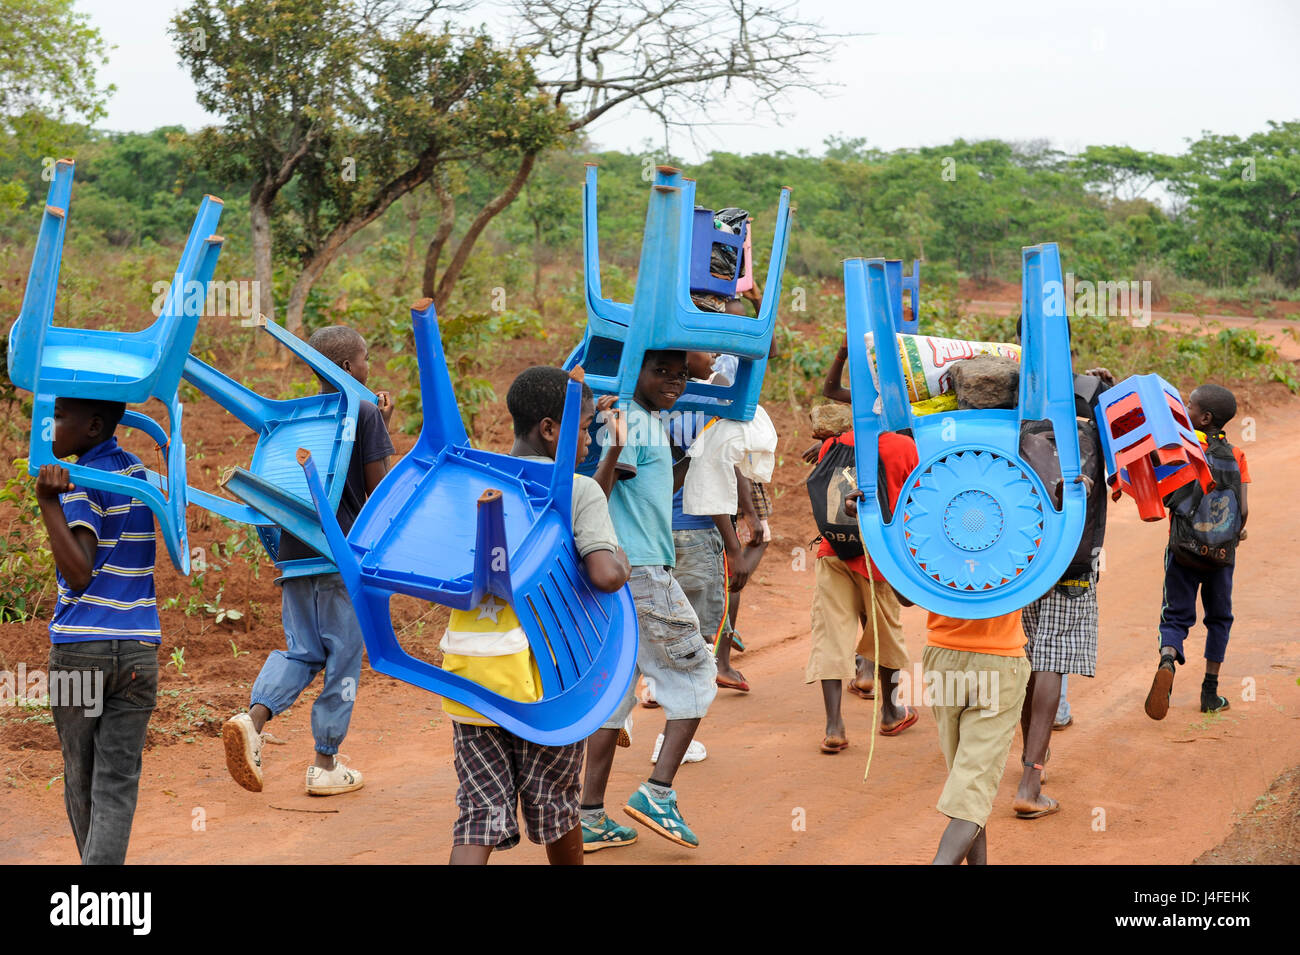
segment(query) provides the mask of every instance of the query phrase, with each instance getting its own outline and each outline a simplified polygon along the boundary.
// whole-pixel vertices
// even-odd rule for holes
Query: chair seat
[[[465,503],[477,501],[488,489],[500,490],[506,538],[513,542],[522,541],[530,532],[546,502],[548,488],[501,471],[513,458],[488,467],[482,453],[467,449],[449,449],[433,461],[404,459],[384,481],[384,495],[358,519],[349,538],[374,540],[360,561],[363,578],[380,580],[395,591],[465,609],[472,607],[473,575],[478,529],[477,510]]]
[[[47,346],[44,352],[41,371],[42,378],[50,380],[76,380],[86,382],[109,382],[121,384],[147,380],[156,366],[156,358],[152,355],[139,355],[107,347],[105,343],[87,343],[81,344]],[[146,392],[138,401],[148,400]]]

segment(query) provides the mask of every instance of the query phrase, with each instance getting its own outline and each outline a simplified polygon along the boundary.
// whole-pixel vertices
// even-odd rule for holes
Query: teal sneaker
[[[637,841],[637,833],[633,828],[617,824],[606,815],[602,815],[600,822],[597,826],[590,826],[585,820],[581,822],[584,853],[597,851],[609,847],[630,845]]]
[[[642,784],[630,798],[624,809],[629,816],[652,829],[656,833],[684,847],[698,848],[699,840],[685,822],[678,811],[675,789],[666,800],[657,800],[650,793],[646,784]]]

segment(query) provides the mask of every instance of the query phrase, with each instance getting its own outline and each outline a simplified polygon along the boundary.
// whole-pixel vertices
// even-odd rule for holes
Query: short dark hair
[[[1210,413],[1213,426],[1222,429],[1237,413],[1237,403],[1234,394],[1225,387],[1214,384],[1203,384],[1195,389],[1190,397],[1199,405],[1201,409]]]
[[[345,361],[349,361],[357,357],[359,352],[365,348],[365,339],[354,329],[345,325],[335,325],[321,328],[312,334],[307,344],[318,351],[335,364],[341,367]]]
[[[126,408],[125,403],[98,399],[76,398],[59,398],[65,408],[74,408],[86,416],[99,415],[104,428],[103,440],[106,440],[114,434],[116,428],[125,414]]]
[[[684,362],[686,361],[686,350],[680,349],[662,349],[658,350],[647,350],[643,356],[642,368],[652,361],[664,357],[671,357],[678,358]]]
[[[552,366],[533,366],[520,373],[511,384],[506,397],[507,408],[513,420],[513,428],[516,438],[528,435],[543,419],[549,418],[559,423],[562,419],[569,376],[563,369]],[[593,394],[589,386],[583,381],[582,388],[582,397],[584,401],[592,399]]]

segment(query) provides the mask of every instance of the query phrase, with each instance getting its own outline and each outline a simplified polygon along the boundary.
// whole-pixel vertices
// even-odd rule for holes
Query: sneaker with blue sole
[[[637,841],[637,833],[633,828],[621,825],[615,822],[606,815],[602,815],[598,824],[593,826],[583,819],[581,823],[584,853],[597,851],[609,847],[629,845]]]
[[[642,784],[630,798],[624,808],[625,812],[635,820],[647,826],[658,834],[671,841],[688,848],[698,848],[699,840],[685,822],[678,809],[675,789],[671,792],[667,799],[661,800],[652,796],[646,784]]]

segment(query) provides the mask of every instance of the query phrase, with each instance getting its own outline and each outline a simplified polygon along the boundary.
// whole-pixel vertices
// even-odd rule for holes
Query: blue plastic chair
[[[735,420],[751,420],[757,406],[777,311],[789,233],[789,188],[782,190],[761,310],[757,318],[702,311],[691,301],[689,283],[695,183],[670,167],[658,167],[652,188],[630,325],[619,325],[612,310],[593,318],[591,307],[599,291],[592,288],[591,277],[599,268],[594,264],[589,231],[587,273],[589,321],[585,339],[565,363],[566,369],[582,365],[592,390],[631,400],[645,351],[659,349],[716,351],[737,356],[740,360],[736,381],[727,387],[691,382],[673,408],[682,411],[701,411]],[[594,205],[594,170],[588,169],[588,218]],[[697,402],[701,396],[728,403]]]
[[[344,489],[356,433],[358,413],[362,402],[375,403],[376,396],[318,351],[263,316],[256,323],[337,390],[283,401],[264,398],[193,356],[188,357],[183,377],[259,435],[249,468],[235,468],[221,484],[243,504],[190,487],[190,501],[235,522],[282,528],[324,556],[330,553],[296,453],[299,448],[310,450],[323,474],[328,503],[336,511]],[[263,543],[273,560],[277,557],[278,541],[263,533]],[[334,571],[328,561],[322,561],[321,573]]]
[[[880,392],[873,383],[864,341],[868,330],[880,341],[890,341],[897,327],[884,259],[850,259],[845,262],[846,307],[857,474],[864,497],[859,503],[859,524],[865,548],[892,586],[907,599],[934,612],[965,619],[989,618],[1016,611],[1041,596],[1061,577],[1076,551],[1085,520],[1085,485],[1076,482],[1080,469],[1071,364],[1058,250],[1054,243],[1025,248],[1022,299],[1024,323],[1019,410],[971,410],[913,417],[898,355],[894,349],[877,349]],[[878,497],[879,434],[912,429],[920,462],[905,482],[892,514],[885,514]],[[1053,492],[1019,455],[1021,422],[1045,419],[1053,424],[1064,484],[1062,510],[1055,508]]]
[[[222,211],[221,199],[205,195],[194,221],[160,316],[147,330],[131,333],[61,327],[53,324],[59,267],[73,175],[73,162],[61,159],[55,166],[22,309],[10,332],[8,343],[9,368],[13,383],[34,393],[29,469],[35,475],[42,464],[61,463],[53,457],[52,430],[43,424],[53,420],[55,398],[89,398],[138,404],[157,397],[168,409],[168,432],[142,413],[127,411],[122,423],[146,431],[167,453],[167,475],[148,472],[144,481],[74,464],[66,465],[73,484],[124,494],[143,501],[156,515],[170,557],[182,574],[189,573],[188,539],[185,518],[187,500],[185,448],[181,428],[182,410],[177,394],[182,369],[202,311],[190,292],[197,288],[206,294],[224,240],[214,233]]]
[[[333,559],[350,593],[373,669],[465,704],[516,735],[544,745],[564,745],[584,738],[604,723],[628,691],[635,664],[638,631],[635,606],[627,586],[610,595],[593,589],[586,577],[572,538],[572,465],[576,452],[582,388],[575,380],[568,388],[556,464],[531,461],[471,448],[465,432],[446,367],[432,301],[424,299],[411,309],[425,415],[420,439],[369,498],[345,539],[309,452],[299,455]],[[511,603],[529,640],[541,678],[544,698],[531,704],[510,700],[405,652],[398,643],[387,607],[392,594],[400,592],[460,609],[476,607],[489,592]]]
[[[690,265],[690,288],[692,292],[705,292],[730,298],[735,297],[737,283],[743,263],[744,242],[749,222],[743,223],[740,233],[724,233],[714,227],[714,211],[697,207],[693,210]],[[736,255],[736,268],[731,276],[722,278],[713,275],[711,269],[714,246],[724,246],[732,248]]]

